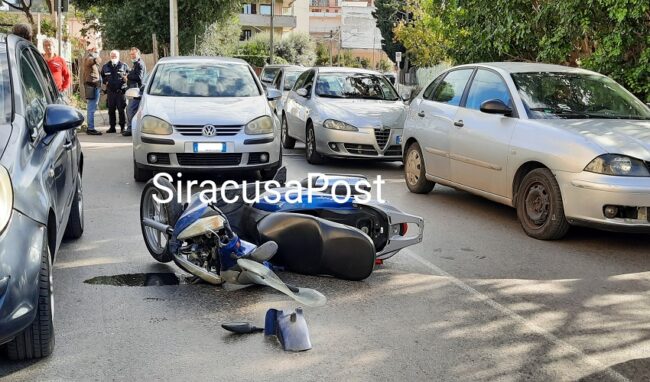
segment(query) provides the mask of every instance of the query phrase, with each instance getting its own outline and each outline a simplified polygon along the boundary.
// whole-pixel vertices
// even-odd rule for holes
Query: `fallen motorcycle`
[[[406,214],[390,206],[378,204],[333,203],[331,194],[318,194],[311,202],[287,203],[285,189],[277,188],[282,198],[275,204],[262,201],[250,204],[244,202],[228,203],[222,201],[203,203],[196,193],[187,205],[178,204],[175,188],[163,177],[159,182],[174,193],[171,202],[163,204],[155,203],[154,195],[164,199],[152,179],[144,188],[141,201],[141,222],[143,234],[148,250],[156,260],[163,262],[174,261],[179,267],[216,285],[228,280],[231,284],[244,284],[250,280],[250,270],[241,268],[241,261],[249,266],[251,262],[265,263],[272,259],[273,264],[282,266],[293,272],[316,275],[327,275],[350,280],[360,280],[370,276],[376,259],[389,257],[404,247],[421,241],[423,225],[421,218]],[[408,237],[404,235],[410,222],[418,227],[418,233]],[[232,189],[230,195],[248,193],[251,189]],[[274,242],[273,251],[268,250],[268,242]],[[277,173],[286,176],[286,169]],[[232,249],[239,245],[238,253]],[[238,276],[233,278],[231,270]]]

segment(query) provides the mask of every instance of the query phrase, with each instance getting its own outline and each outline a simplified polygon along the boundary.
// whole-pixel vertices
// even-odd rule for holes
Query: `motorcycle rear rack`
[[[389,223],[389,230],[393,225],[405,223],[409,225],[409,230],[405,236],[390,234],[388,241],[382,250],[377,253],[376,257],[380,260],[385,260],[393,256],[400,250],[406,247],[420,243],[422,241],[424,230],[424,221],[421,217],[405,213],[390,205],[375,202],[365,204],[381,211],[386,215]],[[413,225],[417,226],[418,232],[414,235],[409,235],[410,230],[414,229]]]

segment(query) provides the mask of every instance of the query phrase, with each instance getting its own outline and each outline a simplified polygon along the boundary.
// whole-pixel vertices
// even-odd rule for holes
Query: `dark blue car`
[[[75,109],[64,105],[47,65],[41,55],[31,43],[13,35],[0,35],[0,343],[9,358],[18,360],[40,358],[50,355],[54,346],[52,263],[63,237],[79,238],[83,231],[83,219],[82,176],[83,157],[75,129],[83,123],[83,116]]]

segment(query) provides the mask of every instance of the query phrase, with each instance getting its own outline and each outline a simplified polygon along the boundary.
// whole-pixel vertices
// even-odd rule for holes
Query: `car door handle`
[[[425,113],[424,111],[420,111],[417,115],[420,117],[425,117]]]
[[[459,127],[459,128],[464,126],[464,124],[463,120],[459,120],[454,122],[454,126]]]
[[[66,141],[66,142],[63,146],[63,147],[65,150],[69,150],[71,149],[73,145],[72,141]]]

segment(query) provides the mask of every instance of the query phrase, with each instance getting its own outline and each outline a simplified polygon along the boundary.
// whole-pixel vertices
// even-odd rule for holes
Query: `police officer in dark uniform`
[[[114,50],[110,52],[110,61],[105,64],[102,68],[102,74],[103,82],[106,86],[107,102],[109,117],[109,121],[110,127],[107,133],[116,133],[116,119],[115,112],[118,111],[120,129],[123,133],[125,129],[125,115],[126,99],[124,94],[127,87],[127,76],[130,68],[119,60],[119,51]]]
[[[133,46],[130,50],[130,55],[132,62],[132,67],[127,76],[127,88],[136,88],[140,89],[143,85],[144,78],[146,71],[146,67],[144,62],[140,56],[140,50]],[[136,99],[130,99],[128,103],[127,112],[127,130],[123,132],[123,136],[131,136],[131,122],[139,106],[140,101]]]

